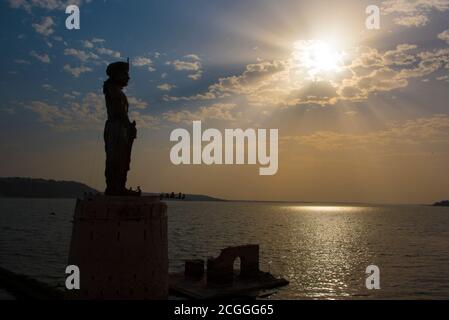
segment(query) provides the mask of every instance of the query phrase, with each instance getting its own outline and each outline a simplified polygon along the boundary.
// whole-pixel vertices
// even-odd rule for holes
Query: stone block
[[[156,197],[149,196],[135,197],[114,197],[98,195],[77,200],[73,223],[72,236],[68,261],[69,265],[77,265],[80,270],[80,290],[67,291],[65,296],[69,299],[135,299],[139,300],[150,299],[168,299],[168,251],[167,228],[167,206]]]

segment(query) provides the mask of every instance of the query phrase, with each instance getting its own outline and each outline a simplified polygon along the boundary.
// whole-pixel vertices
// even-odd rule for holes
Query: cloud
[[[444,75],[446,76],[441,76],[436,78],[436,80],[440,81],[444,81],[449,82],[449,75]]]
[[[42,88],[48,91],[52,91],[57,92],[57,91],[52,85],[48,84],[44,84],[43,83]]]
[[[393,22],[398,25],[409,27],[415,26],[413,27],[423,26],[428,23],[431,12],[435,10],[442,12],[449,10],[449,0],[388,0],[382,2],[382,10],[384,14],[396,16],[394,17]]]
[[[68,93],[66,93],[62,96],[66,99],[75,99],[81,95],[81,93],[76,91],[72,91]]]
[[[188,61],[177,60],[179,59],[176,60],[167,62],[168,65],[172,65],[176,71],[196,71],[200,69],[201,68],[201,64],[197,61],[192,61],[194,62]]]
[[[448,29],[444,31],[438,35],[438,38],[444,41],[448,44],[449,44],[449,29]]]
[[[41,23],[39,24],[36,23],[32,24],[32,26],[35,30],[38,33],[44,36],[49,36],[54,33],[54,29],[52,27],[54,26],[54,22],[52,18],[47,16],[48,17],[43,17]]]
[[[196,71],[195,73],[191,74],[188,75],[188,78],[194,80],[199,80],[202,76],[203,71],[202,70],[202,65],[201,60],[198,55],[194,54],[190,54],[183,57],[183,60],[177,59],[170,61],[166,62],[167,65],[169,65],[173,66],[174,70],[179,71]]]
[[[63,107],[49,104],[49,103],[41,101],[33,101],[25,106],[26,108],[38,114],[39,118],[39,121],[55,129],[64,131],[83,130],[100,130],[104,123],[106,115],[104,104],[104,99],[103,95],[90,92],[80,101],[74,101]]]
[[[401,123],[390,123],[385,129],[367,133],[353,134],[349,134],[327,131],[320,131],[308,135],[292,137],[286,137],[283,139],[314,149],[333,152],[340,151],[352,151],[372,153],[392,153],[397,154],[403,152],[415,152],[434,149],[447,149],[449,146],[449,115],[433,115],[429,117],[405,121]]]
[[[299,104],[301,100],[306,100],[310,103],[318,104],[327,103],[331,103],[337,96],[336,88],[328,81],[316,81],[308,83],[301,88],[297,90],[291,92],[289,99],[292,101],[297,101]]]
[[[213,100],[228,98],[245,98],[248,104],[252,106],[271,107],[284,107],[313,104],[323,105],[333,105],[340,101],[362,101],[367,99],[371,94],[390,91],[408,86],[410,80],[432,74],[449,64],[449,49],[442,49],[422,50],[417,45],[404,43],[398,45],[393,49],[382,51],[366,46],[354,47],[346,53],[352,59],[345,62],[338,70],[326,71],[325,75],[311,78],[307,66],[302,60],[298,60],[295,54],[284,60],[263,61],[247,65],[245,71],[239,75],[220,78],[205,91],[194,95],[177,97],[168,95],[164,96],[164,101],[180,101]]]
[[[89,52],[84,51],[71,48],[68,48],[64,50],[64,55],[69,56],[73,56],[84,62],[88,61],[90,59],[97,59],[99,58],[96,54]]]
[[[26,108],[34,112],[38,115],[40,122],[58,131],[79,131],[92,130],[99,131],[103,130],[105,121],[107,117],[104,95],[93,92],[89,92],[82,97],[77,92],[73,92],[66,95],[70,100],[64,102],[64,106],[55,105],[42,101],[33,101],[25,105]],[[150,115],[145,115],[133,110],[130,114],[130,118],[136,120],[138,127],[143,128],[156,128],[159,121],[157,118]],[[136,99],[137,103],[141,105],[146,104],[140,100]],[[133,101],[132,97],[130,100]]]
[[[282,103],[285,99],[293,90],[297,90],[298,86],[291,86],[287,89],[289,74],[288,61],[265,61],[254,64],[250,64],[246,66],[246,70],[241,75],[219,78],[217,82],[209,87],[207,92],[202,93],[187,97],[175,97],[167,96],[163,98],[167,101],[173,101],[184,100],[188,101],[195,100],[209,100],[223,98],[231,96],[241,95],[245,96],[251,105],[268,104],[275,104]]]
[[[449,60],[449,50],[439,50],[437,49],[412,53],[409,51],[418,48],[413,45],[404,44],[397,46],[396,50],[391,50],[382,54],[376,51],[370,50],[371,54],[380,55],[382,63],[380,65],[370,66],[364,65],[362,60],[356,59],[349,68],[353,71],[352,77],[343,80],[337,92],[342,96],[343,100],[351,100],[358,101],[367,99],[370,94],[376,92],[389,91],[407,86],[410,79],[423,77],[433,73],[441,68],[445,62]]]
[[[158,127],[160,122],[159,118],[156,117],[151,115],[146,114],[142,114],[136,111],[131,111],[129,115],[131,119],[135,120],[138,128],[149,129],[156,129],[160,128]]]
[[[81,42],[83,46],[84,47],[89,49],[94,48],[94,43],[88,40],[82,40]]]
[[[27,60],[21,59],[16,59],[15,58],[14,63],[19,64],[31,64],[31,62]]]
[[[0,111],[4,112],[8,114],[12,115],[16,113],[16,109],[13,107],[2,107],[1,109],[0,107]]]
[[[121,57],[121,53],[120,52],[109,49],[102,47],[98,48],[97,49],[97,53],[104,55],[110,56],[115,58],[119,58]]]
[[[137,57],[133,59],[132,64],[134,66],[138,67],[142,67],[147,66],[149,71],[151,72],[156,71],[156,70],[153,65],[153,61],[150,58],[146,57]]]
[[[407,44],[401,44],[397,45],[395,49],[386,51],[383,55],[381,55],[383,63],[386,65],[397,65],[401,66],[405,65],[409,65],[416,62],[417,58],[412,54],[408,52],[418,48],[417,45]]]
[[[208,106],[204,106],[193,112],[188,110],[174,111],[170,111],[163,114],[163,118],[171,122],[178,123],[190,123],[195,120],[200,120],[204,121],[208,119],[231,121],[236,119],[232,114],[232,110],[236,108],[237,104],[224,104],[218,103]]]
[[[107,40],[100,38],[93,38],[91,41],[94,43],[103,43]]]
[[[132,108],[133,107],[139,109],[146,109],[146,108],[148,105],[148,103],[142,100],[138,99],[134,97],[128,97],[128,102]]]
[[[189,97],[181,97],[180,100],[206,100],[222,98],[232,95],[244,95],[251,101],[255,103],[260,102],[263,98],[266,103],[273,91],[278,91],[280,83],[276,84],[276,82],[284,82],[284,78],[289,76],[285,73],[286,69],[286,61],[265,61],[255,64],[246,65],[246,69],[240,76],[235,76],[220,78],[217,83],[211,85],[206,93],[199,94]],[[177,100],[176,98],[166,97],[166,100]],[[279,102],[277,98],[273,96],[270,97],[278,102]],[[271,83],[274,87],[270,86]]]
[[[66,64],[65,66],[64,64],[63,70],[75,77],[77,78],[83,73],[91,72],[93,70],[90,68],[85,66],[75,67],[71,67],[70,65]]]
[[[168,83],[163,83],[165,84],[158,85],[157,88],[162,91],[170,91],[174,88],[176,88],[176,86]]]
[[[33,51],[30,52],[30,55],[43,63],[49,64],[51,62],[50,57],[46,53],[44,54],[40,54],[33,50]]]
[[[138,67],[150,65],[152,64],[152,60],[150,58],[142,57],[135,57],[137,58],[133,59],[132,64],[133,66],[137,66]]]
[[[188,78],[195,81],[201,79],[202,75],[202,71],[200,69],[198,72],[194,74],[188,75]]]
[[[187,59],[195,61],[201,61],[201,60],[198,55],[194,54],[190,54],[185,56],[183,56]]]
[[[53,10],[64,10],[69,5],[75,5],[80,6],[84,3],[90,3],[92,0],[84,0],[86,1],[78,0],[69,0],[65,1],[59,0],[8,0],[9,4],[11,8],[19,9],[23,9],[27,11],[27,12],[31,12],[33,8],[45,9],[50,11]]]
[[[77,98],[73,95],[69,93],[65,93],[63,96],[64,99],[74,99]]]
[[[395,24],[408,27],[415,27],[424,26],[428,23],[429,19],[427,16],[423,15],[418,15],[414,16],[406,16],[398,17],[393,20]]]

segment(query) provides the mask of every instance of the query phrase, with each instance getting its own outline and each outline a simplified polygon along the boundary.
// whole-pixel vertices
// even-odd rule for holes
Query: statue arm
[[[130,122],[128,117],[126,101],[122,98],[122,94],[120,91],[116,90],[109,90],[107,97],[108,101],[108,106],[113,117],[123,122],[124,123],[129,124]]]

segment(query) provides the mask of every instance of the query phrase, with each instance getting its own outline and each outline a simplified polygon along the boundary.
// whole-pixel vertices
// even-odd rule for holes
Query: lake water
[[[169,254],[171,271],[182,271],[184,258],[202,258],[219,255],[219,250],[227,246],[258,243],[261,247],[261,269],[286,277],[290,281],[290,285],[279,290],[271,299],[312,299],[320,298],[333,299],[449,299],[449,208],[418,206],[334,206],[314,204],[222,202],[168,202],[169,224]],[[76,200],[0,199],[0,266],[16,272],[26,274],[56,286],[63,286],[72,224],[70,223]],[[365,289],[366,267],[373,264],[380,268],[381,290],[369,290]]]

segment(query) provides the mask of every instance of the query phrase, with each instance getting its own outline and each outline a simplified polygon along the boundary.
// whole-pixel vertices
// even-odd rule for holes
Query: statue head
[[[109,64],[107,68],[106,73],[113,82],[122,87],[126,87],[127,86],[130,79],[129,74],[129,61],[127,62],[116,62]]]

